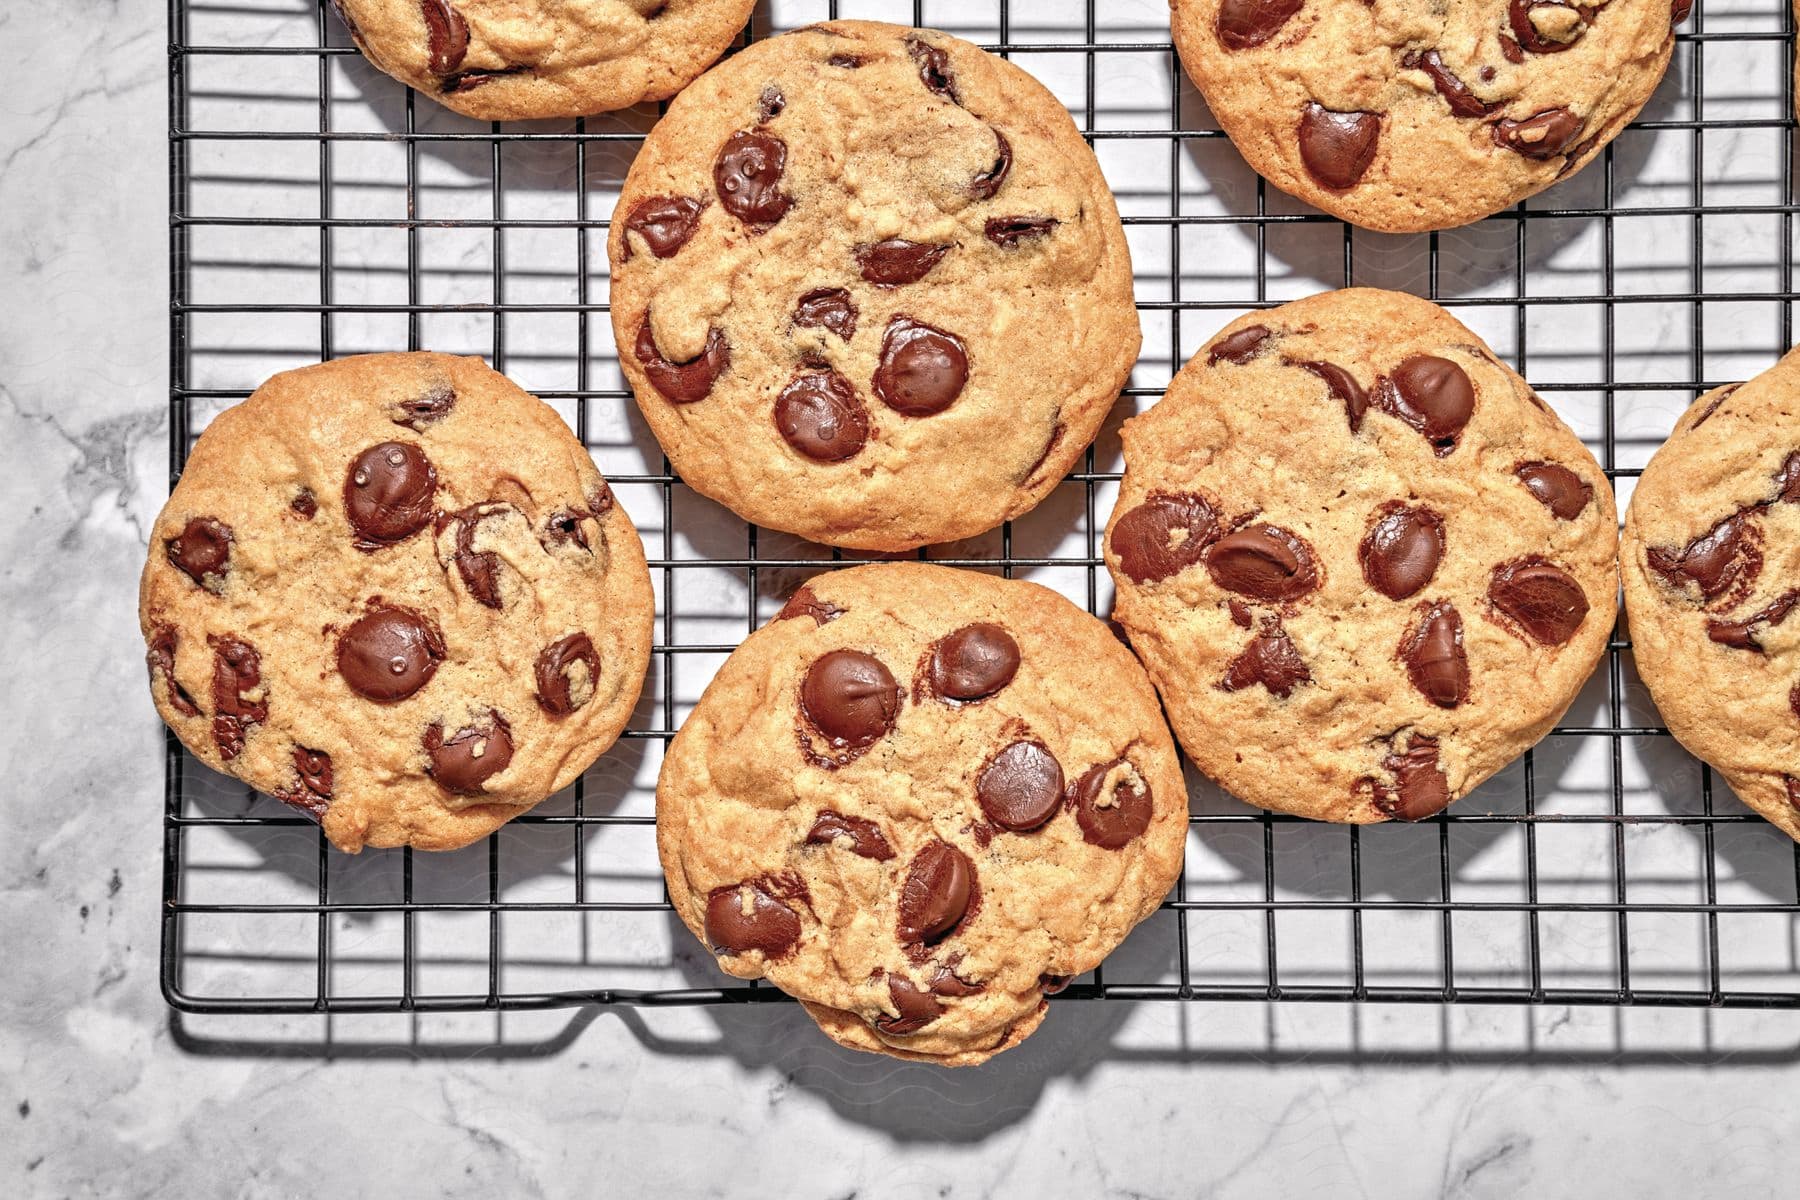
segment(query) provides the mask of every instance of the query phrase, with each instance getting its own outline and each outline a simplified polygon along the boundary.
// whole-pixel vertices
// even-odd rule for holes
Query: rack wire
[[[612,197],[654,114],[639,112],[554,124],[484,125],[446,114],[366,66],[320,0],[170,0],[171,486],[206,420],[279,368],[357,351],[424,347],[481,353],[564,412],[644,534],[659,600],[646,697],[619,746],[573,787],[474,847],[450,855],[334,852],[312,822],[209,771],[166,736],[162,985],[170,1005],[190,1013],[397,1012],[783,1001],[778,990],[721,976],[671,914],[655,859],[652,794],[660,752],[720,660],[804,578],[850,559],[737,521],[686,489],[631,411],[608,328],[604,244]],[[1065,98],[1118,193],[1134,255],[1146,352],[1112,423],[1040,509],[988,537],[920,553],[922,558],[1039,579],[1104,616],[1112,596],[1097,544],[1119,475],[1117,420],[1152,402],[1185,356],[1234,314],[1335,285],[1405,287],[1453,308],[1576,424],[1625,498],[1642,464],[1694,393],[1762,369],[1793,342],[1792,18],[1782,0],[1703,0],[1677,38],[1676,60],[1658,97],[1594,164],[1553,190],[1468,229],[1399,239],[1361,233],[1287,199],[1247,171],[1183,77],[1168,38],[1164,1],[796,2],[761,6],[742,40],[840,14],[941,26],[1021,63]],[[1535,750],[1448,812],[1416,826],[1332,827],[1245,808],[1193,773],[1188,865],[1172,896],[1110,960],[1056,998],[1800,1007],[1800,850],[1751,815],[1670,740],[1635,678],[1622,629],[1570,716]]]

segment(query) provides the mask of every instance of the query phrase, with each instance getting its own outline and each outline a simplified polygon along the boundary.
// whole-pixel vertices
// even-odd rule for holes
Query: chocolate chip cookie
[[[1161,401],[1123,426],[1125,473],[1106,537],[1105,559],[1117,586],[1116,614],[1159,688],[1180,742],[1200,768],[1243,801],[1312,818],[1357,823],[1428,817],[1471,790],[1547,733],[1594,669],[1612,628],[1617,593],[1615,506],[1605,475],[1572,431],[1471,332],[1433,303],[1403,294],[1363,289],[1326,293],[1233,321],[1182,369]]]
[[[1623,552],[1624,592],[1636,666],[1671,731],[1685,748],[1720,771],[1738,797],[1790,836],[1800,840],[1800,387],[1800,351],[1747,382],[1715,389],[1696,399],[1642,473],[1626,519]]]
[[[1161,901],[1178,874],[1186,831],[1186,793],[1175,750],[1142,669],[1104,624],[1039,585],[917,562],[863,566],[814,578],[726,661],[669,748],[658,786],[657,839],[671,899],[682,918],[732,976],[767,979],[801,1000],[830,1036],[850,1047],[952,1065],[979,1063],[1027,1036],[1044,1019],[1044,995],[1098,964]]]
[[[1654,92],[1671,58],[1674,26],[1688,17],[1693,0],[1377,0],[1171,0],[1173,33],[1182,61],[1223,128],[1252,167],[1276,186],[1353,224],[1392,233],[1462,226],[1515,204],[1580,168],[1618,134]]]
[[[430,98],[462,114],[484,120],[578,117],[672,97],[722,54],[742,30],[754,7],[754,0],[585,0],[579,4],[548,0],[330,0],[360,50],[376,67]]]
[[[1090,150],[1057,100],[1021,69],[944,33],[843,20],[759,42],[708,73],[673,103],[631,168],[610,231],[612,321],[625,373],[650,426],[685,482],[752,522],[839,546],[891,552],[978,534],[1033,507],[1069,469],[1092,438],[1128,376],[1140,343],[1128,253],[1114,202]]]
[[[199,759],[318,819],[334,845],[450,849],[475,841],[571,782],[619,737],[638,697],[649,655],[654,600],[639,538],[586,452],[554,411],[476,359],[414,352],[346,358],[277,375],[205,430],[153,530],[139,598],[152,692],[161,716]]]

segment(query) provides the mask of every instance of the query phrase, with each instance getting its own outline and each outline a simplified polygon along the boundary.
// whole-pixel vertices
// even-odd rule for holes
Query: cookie
[[[1596,665],[1612,628],[1617,592],[1615,503],[1603,470],[1561,420],[1469,330],[1433,303],[1404,294],[1357,288],[1314,296],[1233,321],[1185,365],[1159,403],[1123,426],[1125,472],[1105,540],[1105,559],[1118,589],[1115,614],[1159,688],[1178,738],[1198,767],[1246,803],[1317,819],[1359,823],[1428,817],[1474,788],[1550,731]]]
[[[625,373],[652,430],[685,482],[752,522],[836,546],[891,552],[976,535],[1030,509],[1068,472],[1098,429],[1133,366],[1140,343],[1127,247],[1113,200],[1092,153],[1061,104],[1020,68],[941,32],[843,20],[759,42],[711,71],[674,102],[632,165],[610,229],[612,323]]]
[[[330,0],[360,50],[377,68],[452,110],[485,121],[567,118],[606,112],[676,95],[729,47],[751,16],[755,0],[591,0],[576,4],[532,0]]]
[[[197,758],[316,818],[334,845],[452,849],[477,840],[577,778],[620,734],[636,703],[648,661],[654,601],[639,538],[585,451],[556,412],[474,358],[412,352],[351,357],[280,374],[210,422],[152,531],[139,602],[153,697],[160,714]]]
[[[1582,167],[1619,133],[1655,91],[1672,56],[1674,26],[1687,18],[1693,0],[1458,0],[1432,4],[1412,0],[1171,0],[1173,34],[1183,65],[1235,146],[1258,173],[1286,192],[1356,225],[1388,232],[1435,230],[1467,224],[1516,204]]]
[[[731,976],[767,979],[803,1001],[831,1038],[855,1048],[952,1065],[979,1063],[1027,1036],[1044,1017],[1044,995],[1096,966],[1162,899],[1178,876],[1186,831],[1186,792],[1174,747],[1144,672],[1104,624],[1038,584],[919,563],[868,565],[816,577],[729,657],[672,743],[657,788],[657,838],[671,901]]]
[[[1721,772],[1739,798],[1791,837],[1800,839],[1800,390],[1800,351],[1792,351],[1770,369],[1742,384],[1716,388],[1694,402],[1647,465],[1635,487],[1626,521],[1622,554],[1625,597],[1635,665],[1671,732],[1689,751]]]

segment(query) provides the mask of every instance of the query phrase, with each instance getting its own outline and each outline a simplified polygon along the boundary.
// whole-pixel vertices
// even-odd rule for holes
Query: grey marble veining
[[[1059,1004],[1040,1033],[984,1069],[950,1073],[840,1051],[791,1006],[376,1017],[173,1017],[157,989],[163,735],[144,690],[134,585],[168,478],[166,34],[161,6],[67,1],[0,7],[0,30],[14,45],[0,131],[0,446],[0,602],[4,603],[0,898],[0,1179],[9,1195],[1271,1196],[1787,1195],[1788,1098],[1800,1080],[1800,1015],[1748,1012],[1344,1006]],[[1655,297],[1688,290],[1779,292],[1779,217],[1709,216],[1697,269],[1684,216],[1537,222],[1525,257],[1534,292],[1594,296],[1611,268],[1615,291]],[[1780,303],[1708,304],[1699,348],[1687,302],[1654,300],[1616,306],[1617,464],[1640,466],[1688,397],[1653,385],[1700,371],[1715,382],[1761,370],[1781,347]],[[1714,204],[1778,204],[1787,131],[1766,129],[1633,131],[1619,141],[1611,185],[1615,205],[1680,205],[1698,153]],[[1533,307],[1523,323],[1528,374],[1586,436],[1602,430],[1601,305]],[[1764,44],[1712,42],[1698,67],[1687,47],[1645,119],[1688,120],[1698,73],[1710,115],[1779,118],[1784,62]],[[193,211],[317,215],[305,148],[195,149]],[[196,301],[253,304],[309,285],[319,242],[214,230],[194,240]],[[318,354],[318,318],[194,322],[195,383],[231,391]],[[1192,91],[1171,95],[1167,63],[1102,55],[1098,127],[1210,120]],[[1181,232],[1181,299],[1238,303],[1254,295],[1255,237],[1226,226]],[[311,867],[251,838],[221,835],[192,849],[214,894],[303,895]],[[1448,297],[1506,297],[1518,267],[1510,225],[1441,234],[1438,287]],[[1343,282],[1339,233],[1295,225],[1267,236],[1265,294],[1281,299]],[[195,41],[306,45],[320,14],[293,0],[197,9]],[[1792,894],[1792,850],[1763,829],[1720,831],[1720,899]],[[1222,142],[1202,141],[1174,160],[1181,212],[1240,211],[1255,183]],[[221,992],[288,986],[280,952],[224,929],[197,939],[196,981]],[[1699,848],[1683,827],[1632,830],[1633,897],[1691,899]],[[339,302],[404,299],[405,249],[378,232],[335,239]],[[1170,211],[1168,145],[1120,139],[1099,146],[1127,216]],[[529,387],[575,386],[566,321],[509,323],[507,369]],[[573,174],[557,157],[527,147],[506,162],[508,216],[568,216]],[[490,275],[487,243],[449,235],[421,246],[428,304],[481,297]],[[420,155],[421,202],[442,217],[487,212],[486,165],[454,150]],[[1652,813],[1690,802],[1698,770],[1667,743],[1625,756],[1627,804]],[[683,930],[654,928],[606,950],[646,977],[709,984],[719,977]],[[1260,842],[1190,840],[1189,894],[1230,897],[1260,883]],[[1593,812],[1610,770],[1598,743],[1542,751],[1544,803]],[[390,129],[399,89],[353,58],[332,64],[336,127]],[[590,970],[585,930],[508,931],[518,969],[560,987]],[[1356,282],[1425,290],[1431,266],[1424,239],[1356,235]],[[567,244],[520,235],[507,244],[511,301],[568,297]],[[1137,387],[1152,391],[1232,310],[1180,321],[1149,312]],[[330,929],[343,990],[382,987],[392,930],[347,916]],[[1546,838],[1538,849],[1546,887],[1604,900],[1613,883],[1604,848]],[[1795,986],[1794,922],[1781,915],[1737,934],[1743,980]],[[1516,885],[1518,847],[1499,833],[1460,846],[1458,895],[1502,898]],[[1282,842],[1283,895],[1331,896],[1342,854],[1323,832]],[[721,577],[682,602],[681,638],[732,640],[742,626],[743,584]],[[1606,929],[1546,923],[1547,960],[1572,980],[1610,975],[1615,951]],[[393,145],[338,151],[341,202],[392,212]],[[1325,922],[1283,930],[1284,979],[1342,979],[1343,931]],[[1643,923],[1635,978],[1692,981],[1698,943],[1692,928]],[[1397,982],[1435,980],[1434,927],[1399,923],[1367,932]],[[1192,927],[1196,976],[1253,962],[1261,920]],[[245,63],[225,59],[196,81],[196,127],[241,123]],[[603,470],[641,469],[649,443],[624,412],[589,433]],[[408,323],[376,315],[332,319],[334,352],[404,346]],[[1167,300],[1170,239],[1164,227],[1133,226],[1141,298]],[[1517,972],[1517,930],[1458,933],[1462,970]],[[569,862],[521,844],[507,894],[527,899],[568,884]],[[486,353],[493,328],[470,314],[427,314],[419,332],[430,345]],[[646,802],[656,756],[640,750],[599,768],[622,811]],[[1780,29],[1779,0],[1703,3],[1710,32]],[[714,552],[739,531],[696,504],[665,543],[678,553]],[[1367,887],[1396,896],[1415,886],[1406,850],[1366,843]],[[1014,38],[1064,37],[1077,4],[1017,2]],[[991,39],[991,4],[929,3],[924,19]],[[1158,3],[1102,3],[1109,29],[1160,39]],[[1120,951],[1121,969],[1166,973],[1169,941],[1149,928]],[[1037,55],[1027,64],[1066,97],[1080,96],[1081,56]],[[1462,310],[1502,354],[1518,350],[1514,308]],[[1543,198],[1549,207],[1602,205],[1607,181],[1590,169]],[[446,928],[425,958],[449,978],[469,969],[460,930]],[[338,877],[376,897],[390,886],[382,856],[366,855]],[[625,163],[592,162],[582,184],[603,213]],[[1055,504],[1019,534],[1054,550],[1071,532]],[[312,97],[314,59],[250,89]],[[449,894],[480,872],[451,856],[420,871]],[[630,870],[595,873],[588,885],[634,895],[655,878]],[[623,497],[656,549],[665,534],[650,494]],[[592,387],[617,386],[609,345],[594,347]],[[762,18],[799,24],[823,6],[778,4]],[[248,799],[220,783],[194,802],[243,808]],[[696,696],[710,665],[674,681],[677,706]],[[259,121],[316,122],[316,111],[280,106]],[[1654,719],[1640,693],[1626,690],[1624,720]],[[890,15],[910,5],[843,4],[845,15]],[[1516,776],[1489,789],[1495,807],[1511,803]],[[1234,803],[1197,785],[1203,810]],[[1576,708],[1599,713],[1604,687]]]

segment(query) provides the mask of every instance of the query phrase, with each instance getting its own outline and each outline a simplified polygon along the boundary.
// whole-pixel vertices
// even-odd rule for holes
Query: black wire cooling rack
[[[367,67],[319,0],[170,0],[171,484],[205,420],[277,369],[354,351],[427,347],[482,354],[566,413],[643,532],[658,593],[657,637],[644,700],[622,743],[579,783],[478,845],[450,855],[333,852],[312,822],[203,768],[167,736],[161,982],[172,1006],[194,1012],[391,1012],[774,1001],[780,992],[720,976],[671,915],[656,864],[651,793],[660,751],[722,657],[805,577],[845,558],[735,521],[685,488],[632,414],[607,325],[604,241],[611,198],[653,114],[502,126],[456,119]],[[1185,356],[1236,312],[1340,284],[1403,287],[1455,308],[1577,425],[1625,497],[1643,462],[1696,391],[1761,370],[1793,341],[1792,24],[1783,0],[1700,1],[1659,96],[1597,162],[1548,193],[1466,230],[1394,239],[1358,232],[1288,200],[1249,173],[1180,75],[1161,0],[761,5],[744,39],[839,14],[938,25],[1016,60],[1065,98],[1117,189],[1137,265],[1145,357],[1105,434],[1042,508],[986,538],[931,550],[933,560],[1039,578],[1104,615],[1112,593],[1096,545],[1118,476],[1116,420],[1154,400]],[[1417,826],[1331,827],[1247,809],[1193,775],[1188,867],[1173,896],[1110,960],[1060,998],[1800,1007],[1800,850],[1751,815],[1669,739],[1635,679],[1622,631],[1563,727],[1452,811]]]

